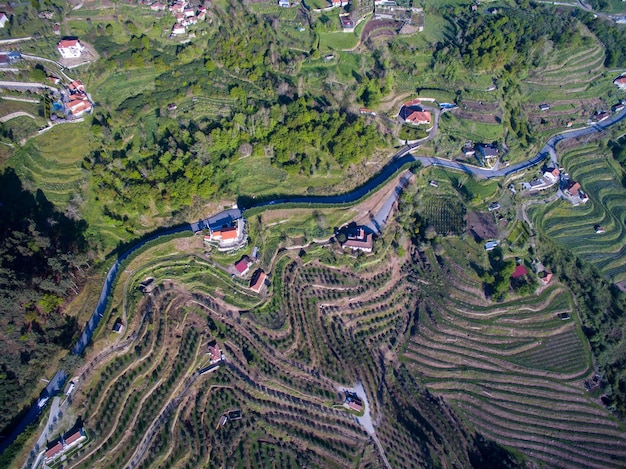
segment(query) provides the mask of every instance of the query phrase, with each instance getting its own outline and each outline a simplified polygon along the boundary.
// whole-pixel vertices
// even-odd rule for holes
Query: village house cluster
[[[465,157],[474,157],[481,167],[493,167],[498,160],[500,154],[500,150],[498,145],[494,143],[480,143],[466,142],[462,149],[462,152]]]
[[[171,30],[171,37],[179,36],[184,34],[187,32],[186,28],[206,19],[207,10],[205,6],[200,6],[196,8],[190,6],[188,2],[184,0],[179,0],[169,5],[158,1],[150,4],[149,6],[152,11],[159,12],[169,10],[175,18],[175,22]]]

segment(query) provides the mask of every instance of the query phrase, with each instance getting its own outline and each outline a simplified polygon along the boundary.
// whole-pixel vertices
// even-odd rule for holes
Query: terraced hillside
[[[604,409],[590,398],[583,385],[583,379],[591,374],[589,346],[582,336],[571,294],[560,285],[553,285],[536,296],[517,298],[498,304],[485,303],[479,283],[466,273],[473,268],[467,260],[437,262],[434,257],[426,256],[432,269],[431,276],[435,281],[445,281],[445,290],[427,289],[420,304],[420,320],[417,333],[410,340],[403,355],[408,367],[423,378],[429,390],[442,396],[484,435],[502,444],[514,447],[549,467],[620,467],[626,455],[626,434],[621,426],[610,418]],[[574,320],[563,321],[556,316],[562,311],[571,314]],[[447,250],[468,250],[459,243],[448,245]]]
[[[594,38],[587,36],[587,44],[583,43],[576,49],[570,51],[566,54],[553,52],[547,55],[550,59],[549,63],[544,66],[538,67],[535,71],[531,72],[525,82],[525,86],[535,93],[527,93],[535,99],[541,100],[552,99],[562,99],[564,95],[575,94],[575,98],[581,98],[589,88],[589,84],[604,74],[604,49],[601,43]],[[597,87],[595,87],[593,95],[598,96]]]
[[[29,142],[24,148],[20,149],[18,156],[12,164],[27,181],[31,181],[36,188],[43,190],[47,198],[59,208],[64,209],[74,193],[81,193],[81,186],[87,182],[87,176],[81,165],[84,156],[81,149],[89,139],[84,136],[84,128],[71,128],[67,126],[52,129],[34,141]],[[74,127],[82,127],[82,124],[78,124]]]
[[[64,467],[202,467],[206,466],[287,467],[430,467],[440,464],[459,467],[486,467],[495,456],[499,463],[519,464],[511,453],[489,440],[512,447],[547,466],[592,467],[618,467],[625,456],[626,432],[584,393],[583,380],[592,373],[589,348],[583,340],[569,290],[556,284],[536,295],[494,304],[485,299],[473,267],[484,251],[453,240],[443,246],[451,255],[438,259],[429,248],[424,254],[410,248],[399,258],[392,251],[357,268],[331,248],[311,247],[304,256],[285,251],[275,260],[268,299],[250,293],[244,282],[234,281],[218,265],[195,255],[193,249],[172,256],[171,249],[153,248],[149,263],[131,266],[133,274],[125,280],[126,302],[113,304],[127,325],[124,336],[103,332],[110,345],[79,372],[79,389],[67,418],[82,416],[92,440],[69,456]],[[362,382],[366,404],[364,416],[357,419],[342,407],[343,389]],[[216,339],[226,361],[207,370],[207,345]],[[135,288],[149,275],[153,278],[154,290],[143,294]],[[569,312],[574,320],[561,321],[556,314]]]
[[[596,144],[570,150],[561,157],[561,164],[568,170],[573,180],[581,181],[582,189],[590,196],[587,204],[574,207],[566,201],[557,201],[545,206],[534,205],[530,207],[529,212],[535,227],[547,236],[557,241],[598,268],[603,275],[616,282],[626,279],[626,229],[625,222],[626,200],[626,191],[621,183],[622,174],[620,169],[614,165],[605,150],[599,149]],[[600,225],[605,232],[596,234],[595,225]]]

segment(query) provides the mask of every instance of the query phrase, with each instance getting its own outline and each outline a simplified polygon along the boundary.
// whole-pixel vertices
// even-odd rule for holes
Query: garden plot
[[[424,217],[435,229],[437,233],[445,235],[459,235],[465,230],[465,207],[459,199],[450,197],[429,197],[422,202],[423,208],[422,212]]]

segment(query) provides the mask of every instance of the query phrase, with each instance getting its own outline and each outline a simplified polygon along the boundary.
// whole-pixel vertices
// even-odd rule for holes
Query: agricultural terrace
[[[414,373],[423,377],[424,384],[429,391],[445,398],[463,418],[485,436],[522,452],[549,467],[619,467],[626,455],[626,434],[623,428],[607,414],[605,409],[588,396],[582,382],[592,372],[589,346],[582,334],[570,292],[560,285],[555,284],[539,293],[495,304],[485,301],[481,284],[472,273],[483,254],[480,247],[473,249],[459,240],[451,239],[444,243],[445,252],[450,253],[439,263],[429,251],[419,257],[419,265],[425,270],[428,287],[421,288],[418,309],[419,321],[414,327],[414,333],[402,351],[401,360]],[[556,316],[563,311],[571,314],[574,320],[563,321]]]
[[[532,205],[528,210],[536,229],[565,246],[577,255],[591,263],[606,277],[616,282],[626,280],[626,228],[624,221],[626,206],[626,191],[622,184],[622,171],[615,161],[606,154],[608,150],[600,148],[596,145],[587,145],[565,152],[560,159],[561,164],[566,168],[573,180],[581,181],[583,190],[589,195],[589,201],[584,205],[573,207],[569,202],[560,200],[546,206]],[[604,229],[604,233],[596,234],[595,225],[599,225]]]
[[[287,467],[381,466],[383,455],[392,467],[431,466],[444,459],[466,468],[470,457],[479,457],[484,437],[510,447],[543,464],[574,467],[615,467],[623,460],[626,433],[585,391],[582,382],[592,373],[589,347],[582,336],[570,292],[556,283],[537,296],[517,297],[498,305],[486,300],[475,269],[488,263],[481,246],[470,247],[456,237],[442,241],[444,256],[437,257],[431,249],[383,249],[366,262],[357,262],[333,245],[281,251],[273,257],[269,298],[252,294],[245,283],[231,277],[217,256],[205,257],[200,239],[191,236],[153,247],[133,260],[118,283],[112,303],[113,310],[95,341],[94,350],[113,350],[97,361],[89,357],[79,373],[80,385],[68,416],[81,415],[94,439],[67,462],[65,467],[198,467],[206,465],[266,467],[272,463]],[[367,432],[342,407],[341,389],[359,381],[364,384],[380,448],[373,444]],[[208,374],[197,373],[208,364],[207,343],[216,339],[227,361]],[[110,331],[117,316],[127,324],[123,337]],[[149,276],[156,287],[147,295],[138,287]],[[567,311],[573,320],[561,321],[556,314]],[[239,409],[242,419],[222,418]],[[376,243],[391,247],[390,240],[384,237]],[[501,447],[502,454],[516,458]]]
[[[124,338],[111,342],[116,335],[107,324],[99,336],[115,351],[99,361],[88,360],[80,375],[80,391],[73,399],[74,415],[81,414],[94,440],[65,463],[65,467],[120,467],[130,464],[140,467],[200,467],[208,464],[265,467],[278,460],[283,467],[343,467],[355,465],[381,465],[379,454],[365,431],[343,407],[337,391],[361,379],[368,390],[382,386],[383,403],[372,390],[367,392],[375,414],[387,413],[378,436],[392,464],[405,466],[409,461],[431,466],[439,447],[430,432],[435,431],[445,439],[461,464],[468,464],[467,453],[475,450],[474,443],[465,437],[466,427],[447,418],[450,409],[423,389],[401,365],[392,380],[386,379],[377,363],[384,348],[395,349],[411,318],[413,278],[408,259],[385,259],[384,266],[354,274],[347,269],[327,266],[312,252],[312,259],[304,264],[298,255],[284,254],[275,262],[272,303],[247,311],[228,304],[228,284],[211,289],[209,276],[221,269],[191,258],[180,263],[171,246],[191,257],[198,247],[185,248],[185,238],[146,253],[129,266],[130,275],[123,284],[128,296],[115,302],[113,317],[121,314],[127,322]],[[207,343],[215,338],[226,356],[226,363],[210,373],[200,375],[196,372],[208,364]],[[157,286],[149,295],[143,295],[135,288],[149,273]],[[222,420],[222,416],[240,409],[242,420]],[[239,297],[245,290],[234,285]],[[425,438],[414,439],[416,432]]]

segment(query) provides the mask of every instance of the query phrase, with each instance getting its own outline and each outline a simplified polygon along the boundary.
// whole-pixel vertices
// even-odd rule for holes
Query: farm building
[[[237,272],[240,276],[242,276],[246,275],[249,271],[250,267],[253,263],[253,261],[246,255],[244,255],[239,261],[234,264],[235,268]]]
[[[549,168],[544,172],[543,177],[543,179],[553,184],[557,182],[559,179],[560,172],[558,168]]]
[[[497,241],[487,241],[489,242],[485,243],[484,248],[486,251],[491,251],[495,249],[499,244],[499,241],[495,240]]]
[[[62,456],[64,452],[78,445],[88,438],[83,428],[81,428],[76,431],[68,435],[69,434],[64,435],[46,450],[45,455],[45,460],[46,464],[50,463]]]
[[[355,24],[353,20],[347,15],[345,16],[340,16],[340,20],[343,32],[353,32],[355,27]]]
[[[253,276],[252,279],[250,289],[256,293],[260,293],[265,286],[265,281],[267,276],[263,270],[258,269]]]
[[[246,241],[245,226],[245,220],[243,219],[241,210],[237,209],[230,209],[208,218],[197,223],[192,224],[192,229],[195,232],[205,229],[209,229],[210,234],[204,237],[205,243],[217,243],[219,250],[230,250],[235,249]]]
[[[64,39],[57,44],[57,48],[59,52],[63,58],[79,58],[84,50],[84,48],[78,39]]]
[[[346,398],[344,403],[344,407],[357,412],[361,412],[363,409],[363,402],[356,393],[351,392],[347,391],[346,394]]]
[[[207,353],[209,356],[210,360],[210,364],[212,365],[219,362],[223,359],[223,356],[218,344],[215,340],[212,340],[208,345],[208,349]]]
[[[621,75],[621,76],[617,78],[612,82],[621,90],[626,91],[626,75]]]
[[[580,191],[581,187],[580,183],[574,181],[570,181],[565,187],[564,190],[565,194],[569,196],[578,196]]]
[[[118,317],[115,322],[111,330],[117,333],[122,333],[124,327],[121,318]]]
[[[369,253],[373,251],[373,234],[365,229],[367,228],[360,226],[362,227],[356,227],[348,231],[346,240],[341,247],[350,249],[353,251],[358,251],[358,250]]]
[[[553,274],[544,270],[538,273],[538,276],[541,281],[542,285],[547,285],[552,279],[553,278]]]

